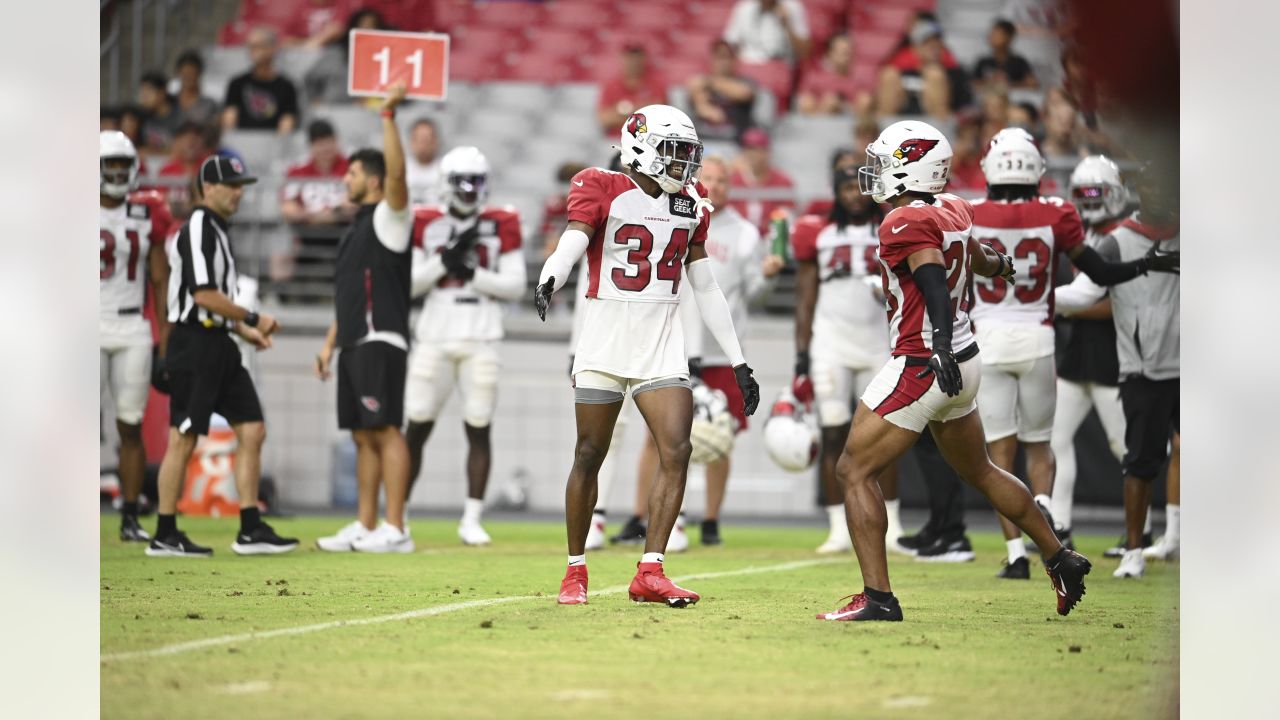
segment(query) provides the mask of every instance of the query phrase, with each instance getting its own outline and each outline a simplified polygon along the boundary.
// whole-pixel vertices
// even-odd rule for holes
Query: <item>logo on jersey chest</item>
[[[690,197],[683,195],[670,195],[670,213],[675,216],[690,218],[695,218],[694,209],[694,202]]]
[[[130,203],[128,207],[127,217],[138,219],[148,219],[150,214],[150,208],[145,204],[136,204]]]

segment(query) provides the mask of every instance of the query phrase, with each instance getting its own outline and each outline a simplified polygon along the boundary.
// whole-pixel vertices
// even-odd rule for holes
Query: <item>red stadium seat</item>
[[[788,107],[792,86],[792,68],[785,62],[776,60],[763,63],[739,63],[738,67],[741,74],[751,79],[759,85],[771,91],[778,103],[778,111],[783,111]]]
[[[853,57],[855,63],[869,63],[879,65],[885,61],[898,45],[900,37],[894,34],[872,31],[856,32],[851,35],[853,42]]]
[[[505,80],[554,84],[568,82],[574,79],[578,71],[576,58],[529,52],[511,57],[506,63],[499,68],[501,79]]]
[[[576,30],[544,26],[531,29],[527,34],[527,46],[529,51],[541,54],[565,56],[595,56],[599,51],[599,39],[594,35]]]
[[[912,7],[904,7],[896,5],[868,7],[865,16],[868,24],[856,29],[877,29],[889,33],[902,33],[908,30],[915,17],[917,10]]]
[[[434,15],[436,26],[440,29],[446,31],[468,27],[472,24],[471,20],[474,14],[474,9],[470,0],[437,0],[434,9]]]
[[[478,26],[455,29],[452,34],[452,42],[456,52],[471,52],[492,54],[524,50],[528,42],[524,33],[505,28]]]
[[[546,16],[546,12],[541,4],[515,1],[517,2],[488,2],[475,5],[471,23],[492,27],[516,29],[526,29],[540,26]]]
[[[612,26],[617,19],[604,2],[557,2],[548,7],[548,13],[544,21],[547,26],[565,29],[574,29],[586,32],[593,32]]]

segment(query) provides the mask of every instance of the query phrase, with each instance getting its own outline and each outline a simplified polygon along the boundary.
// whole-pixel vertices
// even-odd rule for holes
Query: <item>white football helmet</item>
[[[811,405],[798,402],[790,388],[786,386],[779,395],[764,426],[764,441],[767,452],[777,465],[790,472],[800,472],[812,466],[819,453],[819,431]]]
[[[450,151],[442,157],[440,162],[441,196],[449,207],[465,215],[471,214],[484,205],[488,196],[488,180],[490,169],[487,159],[478,148],[471,146],[461,146]]]
[[[694,412],[690,438],[692,447],[691,462],[702,464],[713,462],[728,456],[732,449],[735,438],[736,422],[728,408],[727,398],[721,390],[714,389],[695,379],[692,384]]]
[[[1093,155],[1082,159],[1072,173],[1069,184],[1072,203],[1076,206],[1083,220],[1091,225],[1122,217],[1129,200],[1129,196],[1118,166],[1110,159],[1102,155]]]
[[[938,193],[943,191],[949,179],[949,172],[953,153],[950,143],[940,131],[927,123],[916,121],[899,121],[884,129],[875,141],[866,147],[867,163],[859,171],[860,189],[864,195],[871,195],[876,202],[884,202],[905,192]]]
[[[121,131],[101,131],[100,136],[100,193],[115,198],[124,198],[135,186],[139,169],[138,155],[132,141]],[[109,159],[125,159],[129,161],[128,169],[108,169],[106,162]]]
[[[621,128],[619,148],[623,167],[631,167],[656,181],[665,193],[677,193],[695,181],[701,164],[703,146],[691,119],[683,111],[668,105],[655,104],[642,107],[630,115]]]
[[[1045,162],[1033,137],[1024,129],[1016,127],[1001,129],[993,136],[983,157],[980,164],[989,185],[1038,185],[1045,171]]]

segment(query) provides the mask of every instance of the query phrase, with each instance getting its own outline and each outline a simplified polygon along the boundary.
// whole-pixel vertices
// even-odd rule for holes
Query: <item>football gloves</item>
[[[759,404],[760,398],[760,387],[752,375],[753,371],[746,363],[734,367],[735,378],[744,400],[744,412],[747,417],[753,415]]]
[[[1012,259],[1009,255],[997,251],[1000,261],[1000,268],[996,275],[1010,283],[1014,282],[1016,271],[1013,264]]]
[[[1149,272],[1164,272],[1176,274],[1180,274],[1180,251],[1164,252],[1159,251],[1159,242],[1156,242],[1144,257]]]
[[[963,387],[963,380],[956,360],[953,353],[948,349],[934,348],[927,367],[917,374],[917,378],[925,378],[930,372],[936,376],[939,388],[948,396],[953,397],[959,395]]]
[[[810,377],[810,357],[808,351],[801,351],[796,354],[794,370],[794,376],[792,384],[792,393],[799,402],[806,404],[811,403],[814,398],[814,390],[812,381]]]
[[[442,261],[449,275],[465,281],[469,280],[474,277],[477,258],[474,249],[479,237],[477,225],[471,227],[455,235],[442,252]]]
[[[536,287],[534,297],[534,303],[540,318],[544,322],[552,293],[554,292],[555,276],[549,276],[547,280]]]
[[[159,345],[154,345],[152,351],[152,357],[150,383],[154,387],[156,391],[166,395],[170,393],[170,377],[168,371],[166,359],[159,352]]]

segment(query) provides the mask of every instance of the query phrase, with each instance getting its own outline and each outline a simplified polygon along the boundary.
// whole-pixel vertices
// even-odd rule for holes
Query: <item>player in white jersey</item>
[[[728,304],[713,275],[704,245],[709,221],[708,206],[695,182],[703,149],[691,120],[681,111],[667,105],[650,105],[633,112],[620,130],[623,173],[594,168],[582,171],[571,182],[567,227],[541,273],[534,301],[543,319],[552,293],[562,286],[584,251],[590,262],[583,330],[576,349],[573,372],[577,425],[575,457],[566,492],[569,562],[558,599],[561,604],[581,604],[587,601],[587,571],[584,546],[597,493],[597,472],[608,450],[614,423],[628,389],[655,439],[660,459],[658,478],[649,503],[650,524],[644,555],[629,589],[630,598],[681,607],[698,601],[698,594],[674,585],[663,573],[662,555],[681,504],[691,448],[692,397],[678,304],[681,283],[688,279],[703,320],[732,363],[748,416],[756,410],[760,389],[743,357]]]
[[[138,157],[132,142],[120,131],[102,131],[100,141],[100,388],[109,388],[120,439],[118,467],[123,499],[120,539],[127,541],[150,541],[150,537],[137,522],[138,502],[146,468],[141,426],[152,372],[152,330],[143,313],[148,282],[156,319],[160,327],[159,352],[163,354],[167,335],[166,291],[168,280],[168,265],[164,242],[172,220],[163,197],[157,192],[134,192],[138,170]],[[158,389],[164,390],[163,380],[157,376]]]
[[[464,427],[468,443],[467,471],[468,495],[457,534],[466,545],[485,545],[491,541],[480,520],[491,464],[490,427],[496,404],[500,366],[498,345],[503,335],[501,303],[517,299],[526,287],[526,271],[521,245],[520,219],[512,207],[486,207],[490,170],[486,157],[475,147],[457,147],[443,157],[440,164],[444,205],[415,208],[413,295],[426,294],[426,302],[415,327],[415,344],[410,358],[406,405],[408,420],[407,438],[410,454],[410,494],[421,467],[424,445],[443,406],[456,385],[462,397]]]

